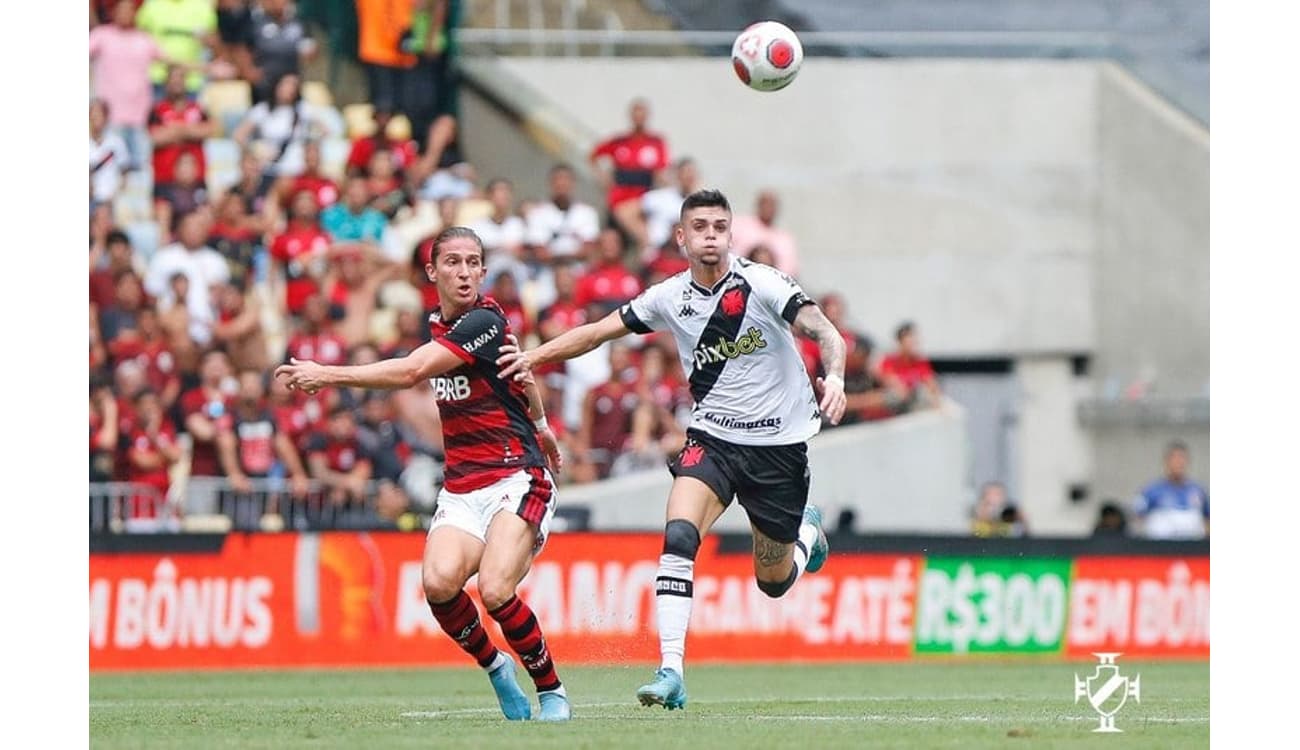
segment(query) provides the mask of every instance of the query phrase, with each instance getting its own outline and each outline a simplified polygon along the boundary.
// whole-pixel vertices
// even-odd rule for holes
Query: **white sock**
[[[506,664],[509,659],[502,650],[498,650],[496,658],[486,667],[486,671],[491,672]]]
[[[800,527],[794,549],[793,556],[796,578],[802,574],[806,566],[812,548],[818,537],[817,527],[809,523],[804,523]]]
[[[694,561],[674,554],[661,554],[656,581],[656,619],[661,646],[662,667],[672,669],[684,676],[684,650],[687,628],[690,617],[693,599],[693,575]]]
[[[559,687],[552,690],[544,691],[539,691],[539,695],[542,694],[556,694],[567,698],[567,693],[562,683]]]

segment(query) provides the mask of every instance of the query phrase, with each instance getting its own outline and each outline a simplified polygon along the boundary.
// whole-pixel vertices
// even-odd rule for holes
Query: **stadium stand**
[[[609,228],[612,217],[565,196],[563,186],[544,194],[507,196],[509,204],[492,208],[489,181],[516,175],[481,175],[456,138],[456,100],[450,79],[437,80],[439,109],[428,133],[412,133],[412,121],[428,120],[427,101],[403,102],[381,120],[369,101],[342,105],[325,80],[302,80],[300,106],[254,110],[256,70],[240,63],[239,49],[208,34],[202,56],[209,62],[187,68],[194,110],[213,125],[201,142],[201,183],[178,199],[171,187],[158,184],[149,161],[108,163],[122,178],[115,194],[92,197],[90,210],[112,217],[91,224],[91,519],[92,530],[413,526],[424,521],[442,458],[436,411],[426,393],[402,394],[401,404],[377,423],[367,422],[362,402],[342,393],[288,394],[269,382],[269,371],[293,350],[300,355],[354,361],[365,346],[382,357],[400,353],[428,340],[426,317],[437,302],[413,251],[421,241],[449,222],[491,229],[509,224],[523,231],[518,274],[499,274],[484,291],[500,294],[526,344],[533,345],[625,298],[592,293],[615,276],[632,293],[682,267],[670,240],[663,249],[633,247],[628,237],[565,226],[580,207]],[[635,341],[615,351],[616,374],[607,349],[547,372],[544,384],[572,467],[559,481],[569,484],[659,468],[678,442],[690,410],[681,403],[683,376],[676,358]],[[353,492],[332,492],[316,478],[292,483],[290,465],[309,466],[310,447],[325,441],[331,414],[350,411],[354,429],[394,435],[397,468],[388,479],[366,481]],[[370,206],[383,206],[384,227],[379,238],[341,241],[313,228],[315,217],[290,227],[304,190],[314,196],[314,217],[340,196],[349,176],[362,177]],[[107,238],[117,230],[129,244],[133,268],[170,275],[150,281],[153,294],[129,310],[104,278],[112,270]],[[232,434],[240,451],[267,453],[265,472],[233,483],[212,447]],[[241,404],[237,365],[266,361],[258,402]],[[142,422],[136,405],[170,383],[179,383],[158,424]],[[882,381],[876,361],[859,356],[849,381],[864,393]],[[853,421],[887,418],[910,409],[910,401],[882,398]],[[262,410],[271,415],[269,432],[252,439],[234,414]],[[158,441],[175,443],[176,455],[144,485],[139,481],[140,465],[155,466]],[[136,14],[104,8],[99,19],[106,32],[127,33]],[[224,351],[226,372],[206,373],[206,354]],[[113,397],[116,436],[104,430],[106,392]],[[633,434],[634,414],[654,413],[654,428]],[[269,447],[281,432],[290,438],[290,460]],[[112,44],[91,50],[114,72]],[[616,391],[628,407],[610,413],[603,406]],[[805,358],[814,377],[819,366],[814,345]],[[320,166],[304,166],[304,156],[313,144]],[[161,332],[145,332],[145,316],[157,317]],[[454,34],[455,12],[435,34]],[[118,132],[111,120],[101,133],[101,145]],[[175,244],[182,223],[196,236]],[[363,460],[374,460],[364,439],[358,448]],[[98,144],[91,137],[92,181]],[[656,175],[657,184],[669,185],[672,174]],[[320,238],[290,249],[295,238]],[[347,329],[347,340],[324,332]],[[156,85],[154,105],[166,94]]]

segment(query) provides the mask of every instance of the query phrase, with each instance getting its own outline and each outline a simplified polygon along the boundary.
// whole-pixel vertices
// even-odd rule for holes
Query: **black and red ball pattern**
[[[785,39],[774,39],[769,44],[766,51],[766,55],[769,62],[777,69],[784,69],[790,66],[794,62],[795,56],[795,51],[793,45]]]

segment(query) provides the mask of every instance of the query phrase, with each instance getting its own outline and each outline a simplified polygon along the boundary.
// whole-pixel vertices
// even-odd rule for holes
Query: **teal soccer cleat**
[[[554,690],[539,693],[540,710],[538,717],[538,721],[568,721],[571,717],[571,706],[566,695],[561,692]]]
[[[508,720],[529,720],[531,716],[531,707],[529,699],[521,689],[516,679],[516,664],[513,659],[507,656],[504,664],[489,672],[488,675],[504,715]]]
[[[803,512],[803,521],[814,526],[817,530],[817,537],[808,553],[808,559],[805,570],[810,573],[817,573],[824,565],[829,553],[829,544],[822,526],[822,513],[815,505],[807,504]]]
[[[641,687],[637,692],[637,697],[643,706],[662,705],[668,710],[679,709],[684,709],[687,697],[682,676],[673,669],[661,668],[656,672],[655,681]]]

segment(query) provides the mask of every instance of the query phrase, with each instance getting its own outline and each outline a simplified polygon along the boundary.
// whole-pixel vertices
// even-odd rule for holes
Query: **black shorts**
[[[796,541],[808,495],[810,478],[806,443],[772,446],[746,446],[725,441],[691,428],[688,432],[685,448],[668,464],[673,477],[692,477],[707,484],[727,507],[737,497],[755,528],[774,541],[788,543]]]

